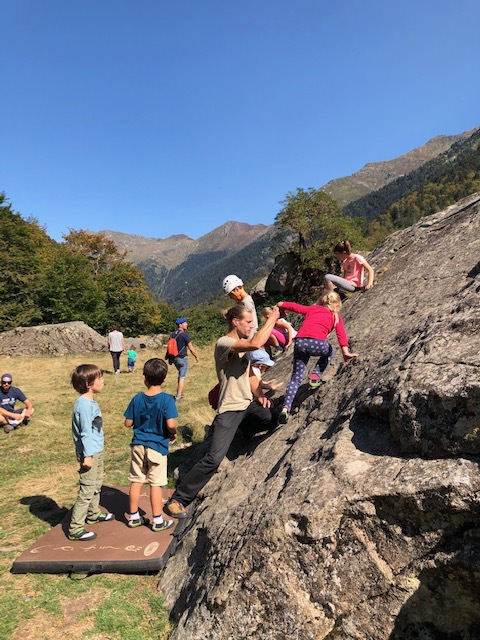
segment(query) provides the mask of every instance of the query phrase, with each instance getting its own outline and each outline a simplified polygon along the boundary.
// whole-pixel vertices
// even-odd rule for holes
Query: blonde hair
[[[271,306],[267,306],[262,309],[261,314],[263,318],[268,319],[268,318],[271,314],[273,312],[273,308]]]
[[[330,309],[334,316],[334,327],[338,323],[340,308],[341,310],[342,304],[341,299],[338,293],[334,291],[323,291],[319,297],[316,304],[321,306],[325,306]]]

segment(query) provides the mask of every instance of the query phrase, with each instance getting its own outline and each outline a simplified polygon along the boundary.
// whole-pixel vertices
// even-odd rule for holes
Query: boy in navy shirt
[[[130,402],[124,414],[125,419],[124,423],[127,428],[133,428],[131,459],[129,478],[131,483],[129,495],[130,513],[127,525],[132,528],[143,525],[145,521],[138,511],[139,499],[144,483],[150,484],[150,499],[153,519],[151,525],[152,532],[162,531],[172,526],[173,520],[164,520],[162,516],[163,503],[162,494],[162,487],[167,485],[167,458],[169,443],[175,440],[176,436],[178,414],[173,396],[162,392],[161,388],[166,376],[168,367],[164,360],[153,358],[144,363],[143,371],[146,390],[135,395]]]

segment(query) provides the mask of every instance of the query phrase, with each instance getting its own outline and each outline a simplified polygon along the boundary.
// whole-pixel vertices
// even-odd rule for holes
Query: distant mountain
[[[245,282],[258,280],[272,269],[276,255],[284,250],[289,234],[272,225],[254,241],[235,252],[208,251],[191,255],[181,264],[170,270],[163,267],[153,258],[138,264],[144,275],[146,281],[157,297],[166,299],[169,303],[180,309],[212,300],[222,294],[222,279],[231,272],[239,275]]]
[[[195,241],[186,235],[175,235],[164,238],[153,238],[107,230],[101,232],[113,241],[119,249],[126,250],[128,259],[137,264],[152,260],[168,269],[174,268],[180,265],[190,256],[213,252],[223,255],[234,253],[253,242],[268,230],[270,226],[261,224],[254,225],[233,221],[228,221]]]
[[[400,177],[408,174],[427,162],[443,153],[455,143],[469,137],[475,130],[471,130],[460,134],[448,136],[442,135],[433,138],[423,145],[403,155],[388,161],[368,163],[360,170],[350,176],[338,178],[327,183],[321,188],[332,197],[343,207],[373,191],[381,188]]]
[[[460,139],[447,150],[417,169],[376,191],[370,193],[346,206],[343,211],[350,216],[363,216],[370,221],[376,219],[382,214],[389,214],[396,228],[412,225],[418,218],[437,211],[478,190],[480,186],[480,129],[475,129],[469,137]]]
[[[272,267],[275,255],[275,247],[281,245],[286,236],[271,225],[252,225],[233,221],[229,221],[198,239],[193,240],[187,236],[179,235],[159,239],[108,231],[101,232],[115,242],[118,247],[127,251],[127,257],[143,271],[146,281],[156,296],[179,308],[183,308],[209,300],[221,294],[221,283],[226,274],[236,272],[246,281],[264,275]]]

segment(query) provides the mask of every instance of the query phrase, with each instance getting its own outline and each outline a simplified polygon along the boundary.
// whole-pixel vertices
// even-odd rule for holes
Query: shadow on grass
[[[28,506],[31,513],[35,516],[51,525],[53,527],[61,522],[69,510],[65,507],[61,507],[52,499],[44,495],[35,495],[33,496],[26,496],[20,499],[20,504]]]

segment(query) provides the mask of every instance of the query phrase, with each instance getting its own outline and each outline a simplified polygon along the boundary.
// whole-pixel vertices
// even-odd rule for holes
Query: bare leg
[[[182,397],[185,384],[185,378],[180,378],[179,376],[178,380],[176,397],[178,398]]]
[[[141,492],[143,487],[143,483],[131,483],[130,487],[129,496],[129,505],[130,513],[136,513],[138,510],[139,501]]]
[[[150,486],[150,499],[152,511],[152,517],[161,515],[163,509],[162,488],[159,486]]]

